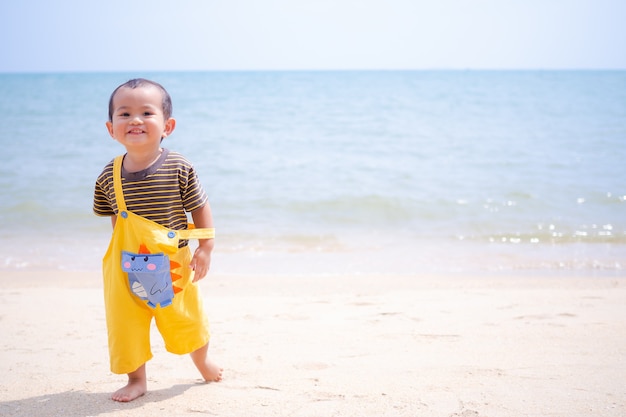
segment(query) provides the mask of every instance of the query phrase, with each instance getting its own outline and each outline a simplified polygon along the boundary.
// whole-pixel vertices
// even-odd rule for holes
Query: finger
[[[199,269],[195,271],[194,275],[193,282],[195,282],[199,280],[204,278],[208,272],[206,268],[197,268]]]

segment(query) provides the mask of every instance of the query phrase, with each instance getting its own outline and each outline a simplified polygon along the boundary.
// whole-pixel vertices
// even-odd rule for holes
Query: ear
[[[165,123],[165,127],[163,133],[162,138],[164,138],[168,136],[174,131],[176,124],[176,120],[173,118],[169,118]]]
[[[111,121],[107,121],[106,124],[107,129],[111,137],[115,139],[113,132],[113,125]]]

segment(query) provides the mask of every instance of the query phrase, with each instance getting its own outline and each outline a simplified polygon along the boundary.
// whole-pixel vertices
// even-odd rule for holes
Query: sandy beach
[[[202,384],[189,358],[167,353],[156,330],[152,333],[155,358],[148,363],[149,394],[129,404],[112,402],[108,396],[125,382],[126,378],[109,372],[100,272],[0,271],[0,415],[5,416],[364,416],[475,416],[489,417],[554,416],[626,416],[626,279],[622,277],[514,274],[383,276],[347,275],[272,276],[268,275],[210,275],[202,283],[212,325],[211,355],[225,369],[222,383]]]

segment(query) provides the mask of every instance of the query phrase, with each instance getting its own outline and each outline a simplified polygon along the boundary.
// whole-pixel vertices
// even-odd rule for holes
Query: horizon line
[[[156,73],[258,73],[281,72],[473,72],[581,72],[614,72],[626,71],[626,68],[604,68],[600,67],[596,68],[543,68],[539,67],[535,68],[493,68],[485,67],[483,68],[395,68],[334,69],[330,68],[326,69],[148,69],[92,70],[0,70],[0,75],[37,75],[70,74],[101,74]]]

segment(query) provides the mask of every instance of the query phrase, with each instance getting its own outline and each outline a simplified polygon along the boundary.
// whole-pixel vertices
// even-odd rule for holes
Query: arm
[[[214,247],[214,239],[200,239],[198,248],[195,251],[190,266],[195,272],[195,275],[193,281],[195,282],[205,277],[210,268],[211,254]],[[207,203],[206,205],[192,212],[192,217],[196,228],[213,228],[213,220],[210,205]]]

